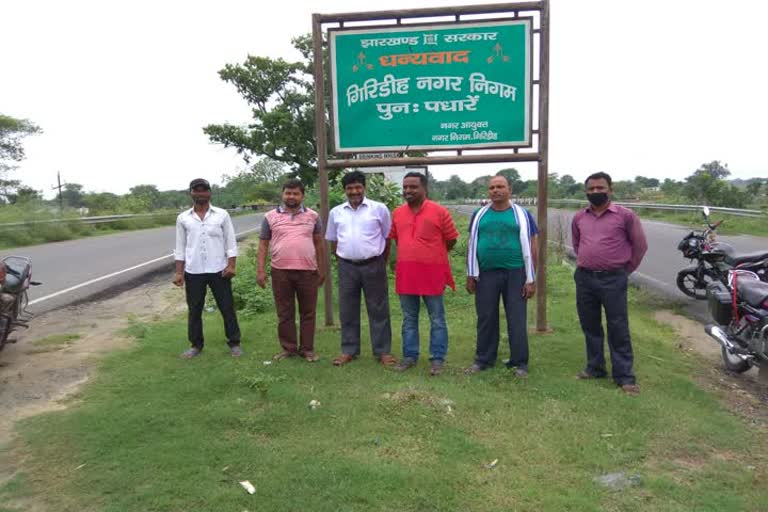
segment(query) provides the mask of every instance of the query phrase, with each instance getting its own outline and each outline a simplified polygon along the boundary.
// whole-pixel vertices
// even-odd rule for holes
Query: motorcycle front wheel
[[[704,271],[700,279],[698,267],[693,266],[683,269],[678,273],[676,283],[679,290],[687,296],[699,300],[706,300],[706,289],[707,285],[716,279],[708,271]]]
[[[751,368],[751,363],[748,361],[746,361],[734,354],[733,354],[724,347],[721,347],[722,358],[726,369],[732,372],[737,373],[741,373],[745,372]]]

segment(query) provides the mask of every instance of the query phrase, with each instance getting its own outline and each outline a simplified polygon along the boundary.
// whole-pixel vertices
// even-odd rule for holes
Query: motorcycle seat
[[[764,259],[768,259],[768,251],[758,251],[756,252],[747,253],[739,254],[734,254],[726,256],[726,262],[731,265],[735,266],[746,263],[755,263]]]
[[[751,306],[757,308],[761,307],[763,303],[768,299],[768,283],[755,280],[748,280],[750,281],[738,282],[737,285],[737,290],[740,297]]]
[[[2,285],[2,291],[8,293],[16,293],[20,292],[22,287],[29,276],[31,268],[27,259],[10,256],[3,260],[6,266],[7,272],[5,281]]]

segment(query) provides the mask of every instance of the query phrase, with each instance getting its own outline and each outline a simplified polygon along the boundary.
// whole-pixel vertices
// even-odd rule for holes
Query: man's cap
[[[191,181],[189,187],[190,191],[199,186],[203,186],[204,187],[208,190],[210,190],[210,185],[208,181],[202,178],[198,178]]]

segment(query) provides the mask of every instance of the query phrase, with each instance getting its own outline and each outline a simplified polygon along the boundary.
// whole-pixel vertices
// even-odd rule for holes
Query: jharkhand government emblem
[[[353,72],[356,72],[363,67],[371,71],[375,65],[368,63],[364,52],[360,52],[357,57],[357,63],[352,66]]]
[[[491,64],[496,60],[501,59],[504,63],[509,62],[510,58],[506,55],[504,55],[503,48],[499,42],[493,48],[494,53],[487,58],[487,63]]]

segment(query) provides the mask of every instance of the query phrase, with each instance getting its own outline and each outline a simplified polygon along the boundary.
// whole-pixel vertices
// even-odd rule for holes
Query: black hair
[[[507,176],[500,174],[495,174],[497,175],[491,176],[491,179],[499,177],[504,178],[509,188],[511,189],[511,184],[509,179]],[[490,179],[489,182],[490,184]]]
[[[287,189],[296,189],[298,188],[303,195],[305,192],[305,187],[303,183],[299,179],[293,178],[285,182],[282,187],[282,191],[285,191]]]
[[[602,172],[598,172],[592,174],[586,178],[585,183],[585,187],[590,180],[604,179],[607,183],[609,188],[612,188],[612,180],[609,174]]]
[[[406,174],[403,179],[407,178],[418,177],[420,180],[421,184],[425,189],[428,188],[428,181],[427,176],[421,173],[415,171],[411,171]]]
[[[342,176],[341,182],[343,187],[346,188],[346,186],[351,184],[358,183],[365,187],[366,185],[366,175],[360,171],[356,170]]]

